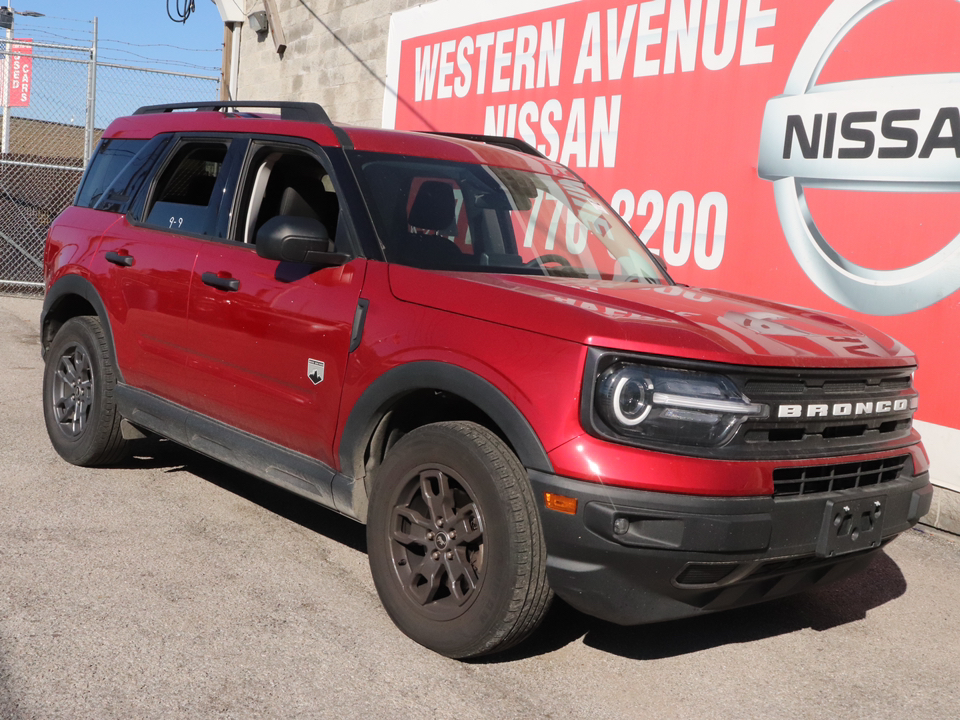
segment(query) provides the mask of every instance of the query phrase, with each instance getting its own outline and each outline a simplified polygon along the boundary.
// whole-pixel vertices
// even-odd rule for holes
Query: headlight
[[[633,439],[672,444],[708,447],[720,446],[729,439],[744,420],[751,417],[764,417],[769,413],[766,405],[752,403],[743,396],[731,380],[723,376],[694,371],[664,368],[624,362],[617,362],[602,372],[597,381],[595,396],[595,408],[599,416],[614,433]]]

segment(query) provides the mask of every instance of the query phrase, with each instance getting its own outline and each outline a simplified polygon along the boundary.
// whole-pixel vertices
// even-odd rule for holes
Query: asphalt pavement
[[[588,618],[558,602],[534,638],[505,655],[467,664],[440,657],[405,639],[382,610],[369,575],[362,526],[165,441],[143,442],[136,456],[119,469],[81,469],[60,461],[46,438],[40,402],[39,299],[0,297],[0,501],[0,719],[263,718],[732,718],[944,718],[960,717],[960,537],[913,530],[888,547],[867,572],[833,587],[747,609],[658,625],[624,628]]]

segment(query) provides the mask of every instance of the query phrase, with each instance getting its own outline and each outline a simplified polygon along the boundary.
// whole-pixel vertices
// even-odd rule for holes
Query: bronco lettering
[[[874,401],[852,403],[848,402],[829,404],[811,404],[806,406],[798,404],[779,405],[777,418],[826,417],[833,417],[856,416],[905,411],[910,407],[910,401],[906,397],[893,400]]]

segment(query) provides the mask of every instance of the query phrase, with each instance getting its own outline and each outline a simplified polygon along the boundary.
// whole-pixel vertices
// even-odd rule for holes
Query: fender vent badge
[[[307,376],[314,385],[316,385],[322,382],[324,378],[324,362],[313,359],[308,359],[307,372]]]

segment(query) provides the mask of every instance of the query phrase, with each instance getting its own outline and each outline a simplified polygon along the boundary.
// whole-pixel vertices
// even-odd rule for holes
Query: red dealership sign
[[[29,45],[13,45],[10,60],[9,103],[10,107],[28,107],[30,103],[30,98],[32,82],[32,53],[33,47]],[[25,38],[20,42],[32,42],[32,39]]]
[[[507,135],[521,138],[577,171],[604,195],[682,283],[733,290],[838,313],[881,327],[919,355],[920,420],[960,429],[960,375],[952,368],[960,349],[960,205],[960,43],[960,3],[952,0],[507,0],[471,4],[440,0],[393,15],[391,27],[384,126]]]

